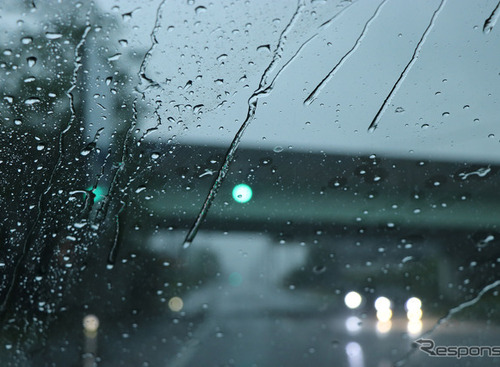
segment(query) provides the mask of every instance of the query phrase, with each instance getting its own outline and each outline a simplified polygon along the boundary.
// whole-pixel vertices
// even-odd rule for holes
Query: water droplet
[[[183,245],[183,249],[186,249],[190,247],[191,243],[191,241],[185,241]]]
[[[203,104],[198,104],[200,105],[196,105],[193,107],[193,111],[195,114],[199,114],[204,106]]]
[[[41,143],[37,145],[37,150],[40,151],[45,149],[45,145],[42,143]]]
[[[478,123],[480,120],[477,118],[476,117],[473,121],[473,122]]]
[[[318,265],[313,268],[313,272],[316,274],[320,274],[325,272],[327,268],[325,267],[327,266],[322,265]]]
[[[14,122],[14,124],[18,126],[22,124],[22,120],[18,119],[15,119]]]
[[[444,117],[446,117],[450,115],[450,113],[448,112],[443,112],[442,115]]]
[[[270,44],[264,44],[266,45],[261,45],[257,47],[257,51],[263,51],[270,52],[271,50]]]
[[[53,40],[58,39],[62,37],[62,34],[53,32],[46,32],[45,35],[46,38],[50,40]]]
[[[420,127],[423,129],[425,129],[429,128],[429,124],[424,124]]]
[[[283,151],[284,150],[283,147],[279,146],[277,146],[272,150],[276,153],[279,153]]]
[[[35,81],[36,79],[36,78],[32,76],[33,77],[29,77],[25,79],[24,80],[25,83],[29,83]]]
[[[494,138],[495,136],[493,133],[491,134],[490,135],[489,133],[488,138]]]
[[[120,46],[125,47],[129,46],[128,45],[128,41],[125,39],[120,39],[119,42]]]
[[[151,156],[152,159],[155,160],[159,158],[160,154],[158,153],[152,153]]]
[[[110,57],[108,57],[108,61],[116,61],[120,58],[122,54],[120,53],[118,53]]]
[[[40,103],[41,102],[40,99],[36,98],[30,98],[26,100],[23,102],[27,105],[33,105],[37,103]]]
[[[207,8],[204,6],[199,6],[195,8],[195,12],[196,14],[200,14],[206,12]]]
[[[112,81],[112,77],[107,77],[105,81],[106,85],[108,86],[110,85]]]
[[[31,37],[23,37],[21,40],[22,44],[26,45],[31,43],[33,42],[33,38]]]
[[[135,193],[139,193],[145,190],[147,188],[144,186],[139,186],[135,191]]]
[[[401,262],[403,264],[404,264],[412,260],[413,260],[413,256],[407,256],[403,258]]]
[[[132,17],[132,12],[127,12],[129,13],[125,13],[121,15],[123,20],[125,21],[129,21]]]
[[[4,99],[9,103],[13,103],[13,99],[14,100],[12,96],[4,96]]]
[[[217,57],[217,61],[220,63],[222,63],[227,59],[228,55],[226,54],[222,54]]]
[[[403,107],[397,107],[395,110],[396,113],[401,113],[405,111]]]
[[[31,67],[35,66],[36,62],[37,62],[37,58],[32,56],[33,57],[29,57],[26,59],[29,67]]]
[[[468,109],[471,107],[469,105],[465,105],[464,104],[463,109]]]

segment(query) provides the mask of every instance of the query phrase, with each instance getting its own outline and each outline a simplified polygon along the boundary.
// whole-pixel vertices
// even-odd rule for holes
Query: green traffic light
[[[243,281],[243,278],[241,274],[237,272],[234,272],[229,275],[229,282],[232,286],[237,287],[241,285]]]
[[[232,195],[234,200],[239,203],[247,203],[252,198],[253,192],[252,194],[252,190],[249,185],[243,184],[238,184],[233,188]]]
[[[96,188],[90,187],[86,190],[91,192],[95,195],[94,198],[94,202],[97,202],[101,200],[105,197],[105,193],[102,187],[98,186]]]

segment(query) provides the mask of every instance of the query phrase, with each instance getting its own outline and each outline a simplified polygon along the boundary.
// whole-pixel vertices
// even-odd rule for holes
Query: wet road
[[[448,358],[430,357],[411,345],[422,333],[435,325],[436,319],[423,319],[423,324],[412,327],[405,318],[395,316],[390,323],[377,322],[372,314],[364,318],[359,311],[352,311],[340,306],[338,310],[325,306],[324,297],[304,292],[279,291],[267,292],[263,289],[218,289],[215,285],[186,297],[183,312],[177,313],[178,317],[163,317],[140,323],[131,333],[121,334],[114,332],[108,333],[99,343],[99,366],[163,366],[174,367],[197,366],[238,366],[242,367],[265,366],[340,366],[356,367],[373,366],[379,367],[392,366],[397,361],[403,359],[410,350],[414,351],[405,366],[441,366],[498,365],[500,358]],[[458,323],[450,322],[440,326],[430,337],[436,341],[436,345],[465,345],[489,345],[498,344],[499,329],[493,326],[484,328],[477,323]]]

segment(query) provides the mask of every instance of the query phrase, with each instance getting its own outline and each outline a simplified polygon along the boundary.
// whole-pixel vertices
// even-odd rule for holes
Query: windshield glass
[[[270,2],[187,0],[110,1],[5,0],[0,3],[0,303],[0,360],[14,366],[292,366],[341,364],[349,367],[405,365],[454,366],[461,362],[489,365],[500,361],[498,292],[500,284],[499,209],[500,126],[498,120],[500,88],[500,4],[496,1],[299,0]]]

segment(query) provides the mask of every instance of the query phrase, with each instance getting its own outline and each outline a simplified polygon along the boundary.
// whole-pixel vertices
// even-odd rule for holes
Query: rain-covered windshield
[[[0,365],[13,366],[291,366],[493,365],[500,362],[499,274],[500,260],[500,127],[498,116],[500,101],[500,3],[496,0],[349,1],[345,0],[252,1],[4,0],[0,4]]]

